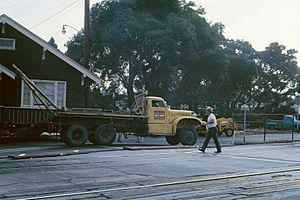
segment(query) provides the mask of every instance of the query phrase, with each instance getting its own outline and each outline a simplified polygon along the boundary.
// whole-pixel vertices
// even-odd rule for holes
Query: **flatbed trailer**
[[[126,114],[116,113],[112,113],[97,111],[82,112],[69,110],[70,111],[59,111],[56,116],[51,115],[47,110],[43,109],[22,108],[18,107],[10,107],[0,106],[0,131],[8,131],[12,133],[20,133],[26,129],[40,129],[40,132],[54,132],[73,125],[76,124],[81,124],[88,128],[87,129],[91,131],[95,129],[97,125],[107,123],[114,125],[114,126],[118,132],[134,132],[147,133],[147,116],[141,116]]]
[[[18,136],[22,135],[39,136],[42,132],[59,133],[62,141],[71,146],[80,146],[84,144],[89,140],[93,143],[99,145],[110,145],[115,141],[117,133],[130,133],[135,135],[144,137],[148,136],[157,135],[167,136],[167,140],[169,143],[174,145],[179,143],[179,136],[176,135],[175,137],[171,134],[163,131],[154,133],[149,132],[149,120],[148,116],[129,114],[123,113],[103,112],[98,110],[92,111],[90,108],[89,111],[68,110],[64,111],[57,111],[54,115],[45,109],[39,109],[25,108],[0,106],[0,136]],[[187,142],[183,144],[193,144],[195,140],[193,138],[191,143]]]
[[[0,136],[23,135],[28,133],[33,135],[48,131],[50,127],[49,126],[51,121],[53,117],[48,111],[44,109],[22,108],[18,107],[14,107],[0,106]]]
[[[105,112],[100,110],[90,109],[60,109],[54,104],[34,85],[32,81],[15,66],[14,67],[16,72],[30,89],[37,99],[41,102],[44,107],[39,109],[11,107],[0,106],[0,136],[7,136],[25,134],[31,134],[38,135],[44,132],[60,133],[61,139],[67,144],[73,146],[80,146],[85,144],[88,140],[95,144],[102,145],[110,145],[115,141],[117,133],[132,133],[138,136],[160,135],[165,136],[168,143],[174,145],[181,143],[184,145],[192,145],[196,143],[197,139],[197,131],[203,127],[204,123],[196,117],[194,112],[183,110],[172,110],[161,97],[157,97],[147,96],[147,94],[143,94],[136,96],[135,105],[130,109],[130,113],[126,112]]]
[[[61,129],[65,129],[75,124],[80,124],[86,127],[91,132],[95,131],[98,126],[105,124],[109,124],[114,127],[117,133],[118,132],[124,133],[129,132],[134,133],[141,136],[146,136],[148,131],[147,132],[147,128],[148,116],[142,116],[127,114],[116,113],[98,112],[90,112],[92,111],[86,112],[66,111],[64,112],[58,112],[56,117],[54,119],[55,124],[58,124]]]

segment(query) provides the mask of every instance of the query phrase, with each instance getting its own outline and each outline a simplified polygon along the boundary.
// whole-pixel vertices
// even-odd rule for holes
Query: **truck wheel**
[[[228,137],[232,137],[234,133],[234,130],[230,128],[226,129],[225,135]]]
[[[178,145],[180,143],[180,139],[178,135],[177,134],[174,136],[166,136],[166,141],[169,143],[167,144],[174,145]]]
[[[197,140],[197,134],[195,130],[191,128],[184,128],[180,130],[179,133],[180,140],[182,145],[192,145],[196,144]]]
[[[65,141],[68,145],[73,146],[81,146],[85,144],[87,142],[88,138],[88,131],[84,126],[76,124],[77,125],[73,125],[67,129]]]
[[[112,126],[108,125],[100,125],[96,130],[94,134],[94,137],[97,144],[106,145],[110,145],[115,141],[116,137],[116,132],[114,128]]]

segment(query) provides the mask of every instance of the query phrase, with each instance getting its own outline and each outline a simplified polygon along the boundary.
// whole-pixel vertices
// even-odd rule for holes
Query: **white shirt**
[[[216,117],[212,112],[208,117],[208,118],[207,122],[214,121],[214,123],[208,124],[207,125],[208,128],[212,128],[217,126],[217,122]]]

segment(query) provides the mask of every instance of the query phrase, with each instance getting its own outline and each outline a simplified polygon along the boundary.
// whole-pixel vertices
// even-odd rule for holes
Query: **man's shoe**
[[[214,152],[216,153],[222,153],[222,151],[220,150],[216,151]]]
[[[202,152],[203,153],[205,153],[205,150],[199,147],[198,146],[198,150]]]

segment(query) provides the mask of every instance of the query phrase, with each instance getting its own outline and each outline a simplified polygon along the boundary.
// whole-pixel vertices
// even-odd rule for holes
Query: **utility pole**
[[[85,0],[84,7],[84,43],[83,56],[84,58],[83,63],[84,67],[90,70],[89,63],[89,33],[90,19],[89,21],[90,13],[90,5],[89,7],[90,2],[89,1],[91,0]],[[85,93],[85,107],[89,107],[89,86],[86,80],[85,83],[84,87]]]

